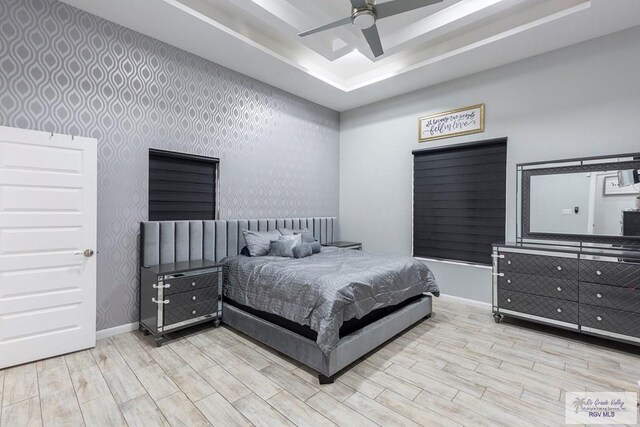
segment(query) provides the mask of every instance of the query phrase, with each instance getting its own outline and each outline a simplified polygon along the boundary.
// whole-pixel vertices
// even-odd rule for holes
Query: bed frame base
[[[422,298],[379,320],[341,339],[335,349],[327,355],[323,353],[314,341],[244,311],[229,304],[223,304],[223,323],[292,358],[318,372],[320,384],[332,383],[335,374],[414,324],[431,315],[432,309],[432,300],[430,295],[424,295]]]

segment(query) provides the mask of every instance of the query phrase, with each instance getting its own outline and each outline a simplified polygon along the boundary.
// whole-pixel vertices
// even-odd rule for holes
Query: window
[[[216,219],[217,205],[216,185],[218,177],[218,169],[219,159],[151,149],[149,153],[149,221],[174,220],[209,220]]]
[[[492,244],[505,241],[506,167],[507,138],[414,151],[413,240],[413,257],[444,259],[491,265]]]

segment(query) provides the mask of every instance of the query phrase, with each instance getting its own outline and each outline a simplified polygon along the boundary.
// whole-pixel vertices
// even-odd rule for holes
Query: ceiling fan
[[[351,24],[356,28],[361,30],[375,57],[379,57],[384,53],[378,31],[376,25],[377,20],[431,5],[442,2],[444,0],[395,0],[375,5],[374,0],[351,0],[352,8],[351,15],[346,18],[303,32],[299,34],[300,38],[313,34],[344,25]]]

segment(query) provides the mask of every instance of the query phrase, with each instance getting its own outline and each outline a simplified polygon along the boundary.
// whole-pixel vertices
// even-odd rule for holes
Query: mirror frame
[[[598,247],[627,246],[634,246],[640,248],[640,237],[625,237],[619,236],[530,232],[530,189],[532,176],[568,173],[592,172],[625,169],[640,169],[640,153],[571,159],[543,162],[537,162],[517,164],[517,193],[516,197],[517,203],[516,211],[517,215],[517,223],[516,239],[518,243],[555,243],[565,245],[586,245]]]

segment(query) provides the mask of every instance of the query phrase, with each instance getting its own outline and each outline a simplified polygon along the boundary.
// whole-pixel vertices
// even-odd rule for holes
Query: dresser
[[[599,249],[584,247],[519,243],[515,244],[497,244],[493,246],[493,307],[494,319],[498,322],[506,315],[578,331],[584,333],[603,336],[622,341],[640,344],[640,251],[616,249]]]
[[[161,346],[167,333],[172,332],[204,322],[213,321],[216,327],[220,324],[222,316],[222,265],[209,260],[199,260],[140,267],[140,313],[139,328],[146,335],[150,333],[154,336],[157,345]]]

